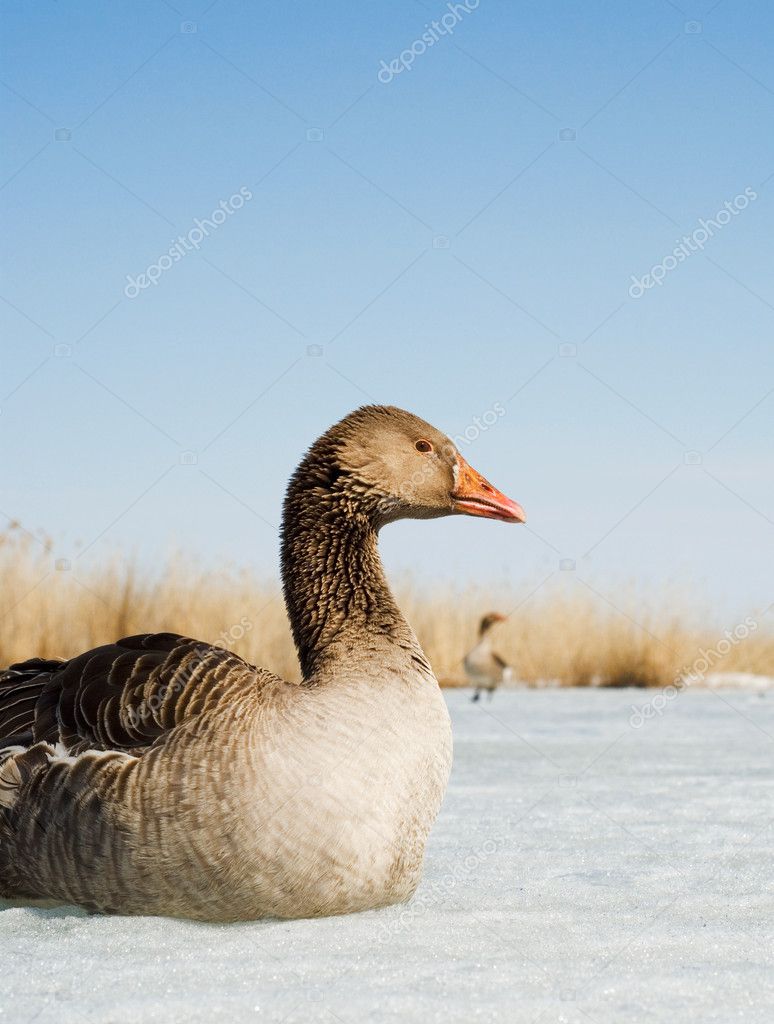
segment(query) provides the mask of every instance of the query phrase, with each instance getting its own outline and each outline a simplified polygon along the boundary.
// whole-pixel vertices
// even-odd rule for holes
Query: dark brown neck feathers
[[[366,657],[387,638],[406,650],[421,652],[389,589],[378,552],[376,528],[362,506],[367,503],[352,497],[339,469],[332,468],[330,458],[316,457],[314,449],[293,476],[285,500],[282,533],[281,562],[284,596],[304,679],[308,680],[329,659]]]

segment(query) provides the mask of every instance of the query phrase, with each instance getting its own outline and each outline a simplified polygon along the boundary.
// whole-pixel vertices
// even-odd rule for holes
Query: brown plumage
[[[480,620],[478,641],[463,660],[467,677],[475,688],[472,701],[477,702],[483,692],[487,692],[491,701],[495,690],[502,684],[508,683],[512,676],[512,669],[505,660],[493,650],[491,639],[491,630],[498,623],[505,621],[505,616],[498,613],[490,613]]]
[[[378,529],[398,518],[425,518],[462,513],[523,522],[523,512],[466,465],[450,441],[423,420],[391,407],[365,407],[336,424],[310,449],[290,482],[283,510],[282,575],[287,607],[303,673],[303,684],[295,686],[219,647],[168,633],[130,637],[64,661],[28,660],[0,674],[0,822],[0,896],[55,898],[102,911],[175,915],[210,920],[311,916],[367,909],[407,899],[418,885],[426,839],[445,790],[452,755],[448,714],[432,671],[387,587],[376,546]]]

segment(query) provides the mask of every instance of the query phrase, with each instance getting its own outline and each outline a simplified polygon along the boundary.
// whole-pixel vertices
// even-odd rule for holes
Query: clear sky
[[[428,0],[384,3],[111,2],[44,1],[3,6],[2,329],[0,388],[0,511],[54,537],[57,556],[78,556],[74,572],[116,550],[137,551],[148,566],[175,546],[212,565],[222,561],[277,574],[277,527],[284,484],[304,447],[332,422],[364,401],[400,404],[454,435],[469,431],[463,454],[528,512],[529,529],[464,519],[393,525],[382,538],[388,567],[432,582],[538,582],[575,560],[575,576],[611,596],[622,581],[687,584],[727,622],[774,599],[774,60],[774,10],[767,0],[470,1],[468,8]]]

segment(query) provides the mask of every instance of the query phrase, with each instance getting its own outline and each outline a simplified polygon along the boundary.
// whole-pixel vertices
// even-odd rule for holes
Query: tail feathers
[[[47,743],[37,743],[30,747],[25,747],[20,745],[8,746],[0,749],[0,810],[12,808],[15,804],[22,786],[36,769],[49,764],[52,757],[56,756],[56,750]]]
[[[21,772],[16,762],[14,755],[22,753],[25,748],[20,746],[12,746],[0,750],[0,773],[0,808],[9,808],[14,805],[22,782]]]
[[[62,659],[54,659],[34,658],[21,662],[15,663],[0,672],[0,687],[33,678],[43,673],[54,671],[64,663]]]
[[[15,664],[0,673],[0,741],[6,746],[22,744],[27,746],[32,742],[39,700],[52,673],[62,665],[62,661],[38,658]]]

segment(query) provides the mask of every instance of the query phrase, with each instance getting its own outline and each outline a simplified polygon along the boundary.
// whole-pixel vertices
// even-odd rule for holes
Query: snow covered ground
[[[162,919],[93,917],[73,908],[46,910],[0,903],[0,1024],[95,1022],[324,1022],[565,1022],[569,1024],[718,1022],[771,1023],[774,1008],[774,694],[731,690],[683,692],[648,717],[639,710],[655,696],[643,691],[563,690],[498,692],[491,704],[472,705],[466,690],[447,694],[455,727],[455,765],[450,789],[428,850],[425,879],[413,904],[338,919],[211,926]]]

